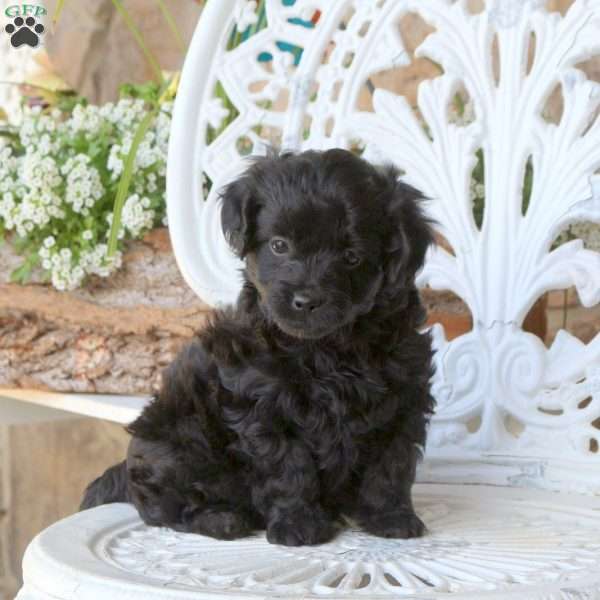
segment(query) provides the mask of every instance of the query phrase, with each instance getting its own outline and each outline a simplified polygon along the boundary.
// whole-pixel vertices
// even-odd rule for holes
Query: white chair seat
[[[24,563],[25,585],[16,600],[144,600],[191,599],[340,598],[473,598],[555,599],[600,597],[600,498],[587,497],[501,487],[420,484],[415,487],[416,508],[431,530],[424,538],[409,540],[380,539],[349,528],[330,543],[313,547],[285,547],[268,544],[263,534],[232,542],[144,526],[131,504],[105,505],[64,519],[41,533],[28,548]]]

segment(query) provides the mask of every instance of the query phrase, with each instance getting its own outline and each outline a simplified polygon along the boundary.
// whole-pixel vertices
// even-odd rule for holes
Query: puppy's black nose
[[[299,311],[311,312],[323,304],[323,299],[315,293],[307,292],[295,292],[292,301],[293,308]]]

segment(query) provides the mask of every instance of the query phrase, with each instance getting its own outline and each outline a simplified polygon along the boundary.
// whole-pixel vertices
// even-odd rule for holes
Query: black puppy
[[[429,383],[432,372],[431,335],[417,331],[426,318],[413,280],[433,239],[430,224],[422,213],[420,192],[400,182],[395,168],[377,168],[344,150],[257,158],[244,175],[226,187],[222,196],[222,227],[232,247],[246,262],[243,289],[235,308],[216,313],[210,326],[201,332],[166,371],[161,392],[128,429],[133,436],[126,461],[113,467],[88,487],[82,509],[113,501],[132,501],[146,523],[230,540],[266,528],[268,541],[287,545],[318,544],[333,538],[341,515],[348,516],[368,532],[379,536],[405,538],[422,535],[424,527],[412,508],[411,489],[433,407]]]

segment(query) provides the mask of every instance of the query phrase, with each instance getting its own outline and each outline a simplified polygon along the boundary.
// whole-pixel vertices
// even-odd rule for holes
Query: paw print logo
[[[14,20],[5,27],[5,32],[12,37],[10,39],[12,47],[17,48],[23,45],[27,45],[33,48],[38,47],[40,40],[39,36],[43,34],[45,29],[41,23],[37,23],[36,19],[30,16],[24,19],[18,15]]]

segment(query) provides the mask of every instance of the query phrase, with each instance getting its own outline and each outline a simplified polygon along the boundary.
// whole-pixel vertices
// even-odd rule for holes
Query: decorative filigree
[[[220,591],[253,593],[258,596],[305,597],[352,595],[387,598],[419,594],[501,591],[512,597],[537,598],[536,586],[550,583],[576,591],[579,583],[597,575],[600,568],[600,524],[594,511],[569,510],[565,507],[505,498],[501,492],[487,497],[485,503],[474,497],[455,495],[450,489],[439,496],[420,491],[416,497],[417,510],[428,525],[429,533],[421,539],[391,540],[376,538],[356,530],[345,530],[332,542],[315,547],[290,548],[268,544],[262,534],[232,542],[223,542],[200,536],[147,527],[138,522],[103,538],[96,551],[99,556],[129,573],[166,588],[201,589],[207,593]]]
[[[234,17],[237,29],[240,32],[244,32],[249,27],[257,23],[258,17],[256,13],[258,2],[255,0],[239,0],[234,11]]]
[[[600,85],[588,80],[575,65],[600,52],[600,4],[594,0],[575,0],[565,15],[547,12],[546,3],[536,0],[488,0],[483,11],[474,14],[463,0],[340,0],[333,2],[267,0],[267,27],[230,52],[225,45],[235,20],[223,19],[219,46],[206,74],[197,80],[204,94],[198,116],[197,165],[215,183],[206,202],[195,192],[193,214],[189,214],[189,198],[168,198],[171,228],[179,212],[190,215],[181,226],[181,236],[195,222],[195,240],[185,252],[174,246],[187,279],[204,299],[215,304],[234,301],[239,289],[239,263],[232,257],[220,232],[218,190],[245,166],[235,142],[244,137],[258,153],[267,131],[278,131],[286,148],[363,147],[368,158],[394,161],[405,174],[405,179],[429,196],[428,210],[452,249],[432,251],[418,283],[454,292],[467,303],[473,317],[473,331],[448,342],[441,327],[435,329],[437,371],[433,384],[439,407],[432,424],[428,456],[480,457],[493,452],[598,461],[596,420],[600,417],[600,398],[595,391],[585,408],[573,407],[573,399],[598,380],[591,373],[600,360],[600,334],[587,345],[561,331],[550,349],[520,327],[533,303],[546,291],[575,286],[585,307],[600,302],[600,256],[575,239],[552,250],[557,234],[574,221],[600,221],[598,170],[600,166]],[[406,13],[418,13],[433,29],[414,53],[441,65],[441,75],[420,84],[416,112],[405,98],[384,89],[373,89],[372,111],[358,109],[360,96],[382,70],[406,66],[411,62],[400,34],[399,22]],[[216,84],[220,84],[240,115],[212,142],[204,145],[210,112],[201,108],[213,101]],[[475,222],[469,188],[478,150],[484,157],[485,203],[481,228]],[[474,107],[474,121],[459,125],[448,121],[448,109],[458,90],[465,90]],[[542,118],[545,102],[558,84],[565,102],[562,118],[556,125]],[[527,163],[534,172],[529,204],[524,207],[522,187]],[[295,64],[278,43],[285,41],[303,51]],[[311,29],[295,23],[313,14],[321,15]],[[256,59],[266,53],[274,58],[267,66]],[[520,423],[518,432],[507,427],[507,421]],[[589,487],[600,491],[600,476]],[[550,397],[555,408],[543,409]]]

